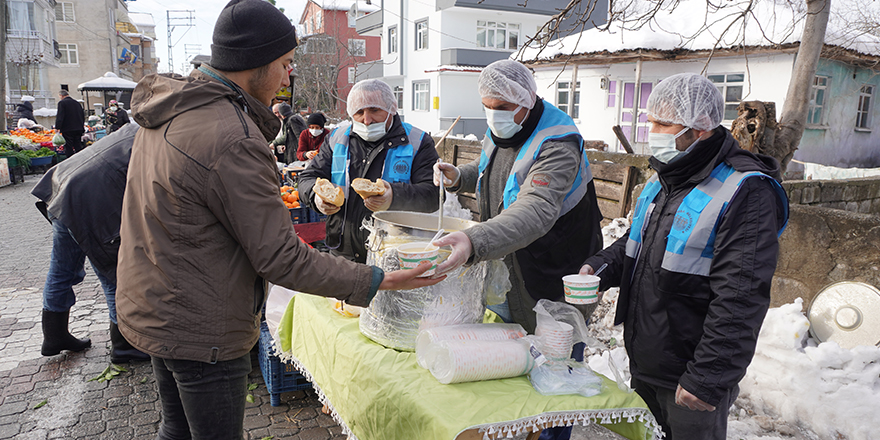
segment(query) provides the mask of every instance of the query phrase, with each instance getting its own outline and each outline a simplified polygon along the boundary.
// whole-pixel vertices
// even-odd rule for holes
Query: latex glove
[[[699,411],[714,411],[715,407],[703,401],[686,390],[679,384],[676,389],[675,402],[677,405],[686,407],[692,410]]]
[[[311,159],[313,159],[318,154],[318,150],[313,150],[305,153],[305,157],[310,160]]]
[[[383,180],[385,190],[384,194],[367,197],[364,201],[364,206],[374,212],[385,211],[390,207],[393,197],[393,192],[391,186],[388,182]]]
[[[434,172],[433,177],[434,185],[439,187],[441,183],[441,178],[443,178],[444,185],[447,187],[458,185],[460,178],[460,172],[458,168],[451,164],[438,162],[433,165]]]
[[[438,275],[447,273],[452,271],[466,263],[472,254],[472,244],[468,236],[462,232],[457,231],[433,241],[436,246],[440,247],[448,245],[452,247],[452,253],[445,261],[437,266],[435,273]]]
[[[415,268],[408,270],[399,270],[391,272],[386,272],[384,278],[379,287],[380,290],[408,290],[433,285],[445,279],[445,275],[440,276],[436,275],[431,277],[418,277],[422,274],[429,270],[433,264],[426,261],[421,263]]]
[[[314,199],[316,208],[322,213],[326,215],[331,215],[337,213],[341,208],[341,207],[328,203],[326,203],[323,199],[316,195],[314,195]]]

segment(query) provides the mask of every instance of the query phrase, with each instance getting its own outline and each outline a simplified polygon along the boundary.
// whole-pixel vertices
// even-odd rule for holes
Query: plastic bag
[[[509,276],[509,272],[506,267],[505,263],[501,260],[488,260],[489,271],[485,286],[486,292],[486,297],[487,305],[495,305],[505,303],[507,293],[512,287]]]
[[[430,371],[440,383],[445,384],[490,380],[521,376],[530,372],[536,363],[529,354],[529,343],[519,339],[486,341],[476,340],[450,340],[442,341],[432,345],[430,356],[433,360],[430,366]]]
[[[601,393],[603,383],[601,378],[583,363],[570,360],[565,362],[548,362],[533,368],[529,374],[530,381],[536,391],[543,395],[553,395],[578,394],[586,397],[590,397]]]
[[[502,340],[517,339],[526,336],[525,330],[518,324],[486,323],[488,324],[465,324],[430,328],[421,330],[416,340],[416,348],[417,362],[422,368],[429,369],[433,360],[428,356],[432,345],[448,340]]]
[[[573,327],[572,340],[573,345],[580,342],[584,343],[586,347],[599,348],[604,347],[601,343],[588,335],[585,319],[579,310],[572,305],[565,303],[552,301],[545,299],[540,299],[533,310],[536,312],[537,322],[536,329],[555,329],[560,327],[558,323],[564,323]],[[543,352],[547,349],[543,345],[543,341],[539,338],[538,349]]]
[[[66,141],[65,140],[63,136],[60,132],[56,132],[58,133],[55,133],[52,139],[52,141],[53,145],[58,146],[64,145]]]

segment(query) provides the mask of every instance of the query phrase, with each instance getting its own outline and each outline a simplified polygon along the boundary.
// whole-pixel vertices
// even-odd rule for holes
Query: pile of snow
[[[783,438],[868,440],[877,439],[880,425],[876,418],[880,411],[880,347],[859,346],[850,350],[831,342],[819,343],[808,336],[809,322],[803,312],[803,301],[799,298],[793,303],[769,310],[762,326],[753,360],[740,384],[740,394],[729,416],[728,440],[774,440]],[[629,384],[629,361],[623,346],[623,326],[613,326],[613,318],[619,289],[613,288],[605,293],[588,326],[590,335],[606,345],[608,349],[588,356],[588,363],[593,370],[614,379],[608,360],[611,356]],[[625,233],[626,219],[617,219],[602,230],[607,244]]]

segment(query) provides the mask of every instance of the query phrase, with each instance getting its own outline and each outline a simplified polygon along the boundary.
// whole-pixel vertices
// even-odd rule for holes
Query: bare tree
[[[780,121],[775,121],[775,108],[756,110],[756,104],[740,106],[741,115],[764,118],[760,124],[740,122],[740,139],[753,137],[756,126],[760,126],[762,143],[754,150],[776,157],[784,171],[798,146],[806,125],[813,80],[824,44],[827,25],[831,8],[831,0],[806,0],[806,10],[793,0],[785,1],[762,0],[722,1],[706,0],[706,13],[702,16],[680,16],[680,23],[689,22],[686,33],[678,27],[664,26],[668,21],[657,21],[658,14],[676,15],[676,9],[683,0],[659,1],[629,0],[611,0],[607,23],[598,26],[594,17],[596,0],[570,0],[569,4],[555,15],[524,46],[539,47],[535,60],[555,43],[549,38],[572,33],[580,33],[583,29],[596,27],[602,31],[620,30],[621,38],[625,38],[626,32],[646,27],[680,37],[680,48],[704,33],[714,36],[715,43],[710,52],[709,60],[718,50],[731,47],[740,49],[747,55],[749,47],[745,40],[756,33],[769,45],[777,45],[796,32],[795,21],[803,19],[803,30],[800,40],[797,56]],[[769,2],[775,7],[789,9],[795,18],[780,36],[761,26],[755,11],[761,2]],[[874,31],[880,21],[866,19],[862,32]],[[555,56],[554,60],[566,62],[574,53]],[[749,23],[759,23],[757,28],[749,27]]]

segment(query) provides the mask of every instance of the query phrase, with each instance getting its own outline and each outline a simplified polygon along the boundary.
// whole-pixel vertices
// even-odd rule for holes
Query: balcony
[[[496,61],[509,58],[512,52],[508,50],[483,49],[465,48],[450,48],[441,50],[441,65],[471,66],[480,67],[484,67]]]
[[[57,66],[54,41],[50,39],[47,35],[39,31],[11,29],[7,31],[7,46],[6,48],[7,60],[11,62],[33,62],[37,60],[42,63],[52,66]]]
[[[356,30],[359,35],[366,36],[382,36],[383,16],[383,9],[378,10],[357,18],[356,21]]]
[[[384,66],[381,59],[374,61],[366,62],[357,64],[356,74],[356,81],[359,81],[367,79],[376,79],[384,77]]]

